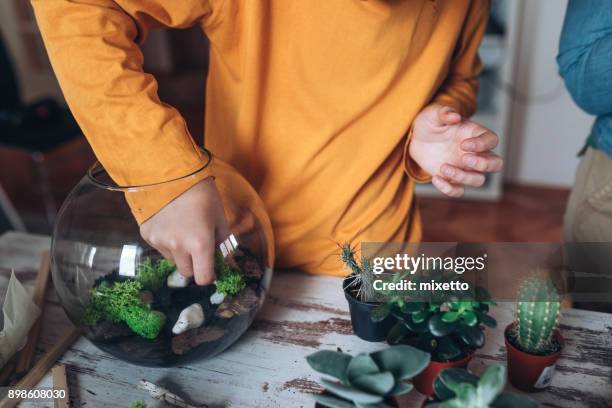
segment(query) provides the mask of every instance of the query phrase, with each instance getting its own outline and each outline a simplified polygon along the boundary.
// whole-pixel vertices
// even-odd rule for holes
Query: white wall
[[[509,180],[520,183],[559,186],[567,186],[572,185],[577,162],[576,154],[583,144],[590,130],[594,118],[583,113],[572,101],[559,76],[555,58],[558,51],[558,42],[567,2],[563,0],[546,1],[522,0],[522,10],[519,19],[520,26],[516,64],[514,99],[511,119],[505,176]]]

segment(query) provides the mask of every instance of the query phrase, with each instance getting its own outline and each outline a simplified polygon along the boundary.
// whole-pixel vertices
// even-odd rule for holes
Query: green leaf
[[[442,321],[446,323],[452,323],[458,320],[459,316],[460,316],[459,312],[455,312],[451,311],[452,312],[446,312],[442,313],[441,318]]]
[[[384,395],[392,390],[395,384],[395,378],[391,372],[386,371],[380,373],[364,375],[352,380],[351,383],[358,388],[377,395]]]
[[[418,311],[412,314],[412,318],[413,322],[417,324],[420,323],[424,322],[425,320],[428,316],[428,312],[424,311]]]
[[[477,314],[481,322],[487,326],[493,328],[497,327],[497,323],[495,319],[487,314],[482,312],[477,312]]]
[[[406,301],[400,308],[400,312],[410,314],[424,310],[425,306],[424,302]]]
[[[375,374],[381,372],[381,371],[376,363],[369,354],[363,353],[352,358],[347,367],[347,377],[349,382],[351,382],[358,377],[371,374]]]
[[[338,382],[333,382],[325,379],[321,379],[321,385],[328,391],[340,397],[354,402],[358,402],[366,404],[371,404],[383,401],[383,397],[379,395],[372,394]]]
[[[428,326],[429,330],[434,336],[439,337],[443,337],[448,335],[456,330],[456,323],[447,323],[442,320],[441,314],[435,314],[428,320]]]
[[[399,344],[407,335],[412,332],[407,328],[403,322],[399,321],[388,331],[386,340],[388,344],[392,345]]]
[[[490,406],[493,408],[513,408],[517,407],[524,408],[538,408],[538,403],[530,398],[526,396],[518,394],[504,392],[496,398],[494,402]]]
[[[402,381],[397,381],[399,382],[396,382],[394,387],[389,391],[388,395],[394,396],[401,395],[405,394],[409,392],[413,389],[413,384]]]
[[[383,303],[374,308],[371,314],[371,321],[374,322],[380,322],[384,320],[390,315],[391,310],[392,306],[388,303]]]
[[[412,378],[423,370],[429,364],[430,358],[429,354],[413,347],[405,345],[396,345],[380,351],[375,352],[371,354],[372,359],[376,362],[381,371],[388,371],[392,372],[395,378],[402,379]]]
[[[306,357],[307,362],[311,368],[318,372],[329,375],[338,379],[344,383],[348,382],[347,373],[347,369],[349,364],[352,359],[352,355],[336,351],[322,350],[311,354]]]
[[[435,352],[436,360],[444,361],[449,360],[453,360],[460,356],[463,352],[454,339],[448,336],[446,337],[442,337],[437,339],[437,347],[435,348]]]
[[[462,340],[470,347],[479,348],[484,345],[485,337],[483,331],[477,326],[469,327],[471,326],[461,326],[458,330],[459,335]]]
[[[433,383],[434,392],[440,401],[445,401],[452,398],[456,395],[454,390],[458,388],[461,383],[468,383],[476,386],[478,383],[478,377],[462,368],[448,368],[439,373]]]
[[[466,311],[461,316],[464,323],[469,326],[474,326],[478,323],[478,319],[476,315],[473,311]]]
[[[336,397],[328,395],[314,395],[313,397],[316,402],[326,407],[331,408],[354,408],[354,404],[350,402],[342,400]]]
[[[493,402],[498,395],[503,391],[506,380],[506,370],[504,366],[500,364],[496,364],[489,367],[482,376],[478,384],[476,392],[477,392],[477,398],[482,406],[486,406]]]
[[[427,321],[425,321],[418,323],[413,320],[412,315],[408,315],[404,321],[405,326],[411,331],[417,333],[426,333],[428,330],[428,325]]]

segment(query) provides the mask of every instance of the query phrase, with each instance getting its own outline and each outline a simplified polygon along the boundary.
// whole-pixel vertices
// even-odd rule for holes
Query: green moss
[[[144,286],[137,280],[128,280],[123,282],[116,282],[112,285],[104,282],[92,289],[91,298],[84,317],[84,322],[89,325],[93,325],[102,320],[109,320],[116,323],[120,322],[124,322],[129,326],[132,331],[141,336],[152,340],[158,336],[165,322],[165,318],[162,313],[151,310],[147,304],[143,303],[139,295]]]
[[[147,408],[147,405],[145,401],[144,400],[140,400],[132,403],[129,408]]]
[[[216,283],[216,291],[225,295],[234,295],[243,290],[247,286],[243,278],[241,270],[236,266],[231,265],[225,261],[221,253],[217,251],[215,254],[215,271],[217,275]]]
[[[171,261],[164,259],[159,260],[155,262],[151,261],[148,257],[143,263],[139,265],[136,271],[136,278],[142,285],[143,289],[155,292],[161,288],[165,282],[168,275],[174,271],[177,267]]]

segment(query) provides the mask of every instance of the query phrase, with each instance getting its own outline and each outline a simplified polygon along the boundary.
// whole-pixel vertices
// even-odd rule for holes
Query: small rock
[[[220,304],[224,301],[225,297],[224,293],[216,292],[211,295],[210,300],[211,304],[215,304],[216,305]]]
[[[194,303],[181,311],[177,321],[171,331],[175,334],[180,334],[190,329],[197,328],[201,326],[204,321],[204,312],[202,306],[198,303]]]
[[[178,270],[174,270],[167,278],[167,286],[170,288],[182,288],[187,287],[190,283],[192,278],[183,276],[184,275],[180,274]]]

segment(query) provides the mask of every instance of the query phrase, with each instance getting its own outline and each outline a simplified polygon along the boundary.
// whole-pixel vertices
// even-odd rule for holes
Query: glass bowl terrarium
[[[250,184],[234,169],[204,151],[208,163],[195,173],[170,181],[149,186],[122,187],[115,184],[99,163],[93,165],[67,198],[60,211],[53,236],[51,252],[52,277],[59,299],[68,316],[96,346],[122,360],[146,366],[171,366],[214,356],[236,341],[248,328],[262,304],[273,273],[274,252],[272,228],[262,202]],[[205,172],[213,176],[221,197],[230,233],[216,245],[214,265],[216,280],[212,285],[199,286],[191,279],[184,279],[173,264],[143,240],[126,200],[130,194],[146,195],[174,183],[188,183]]]

